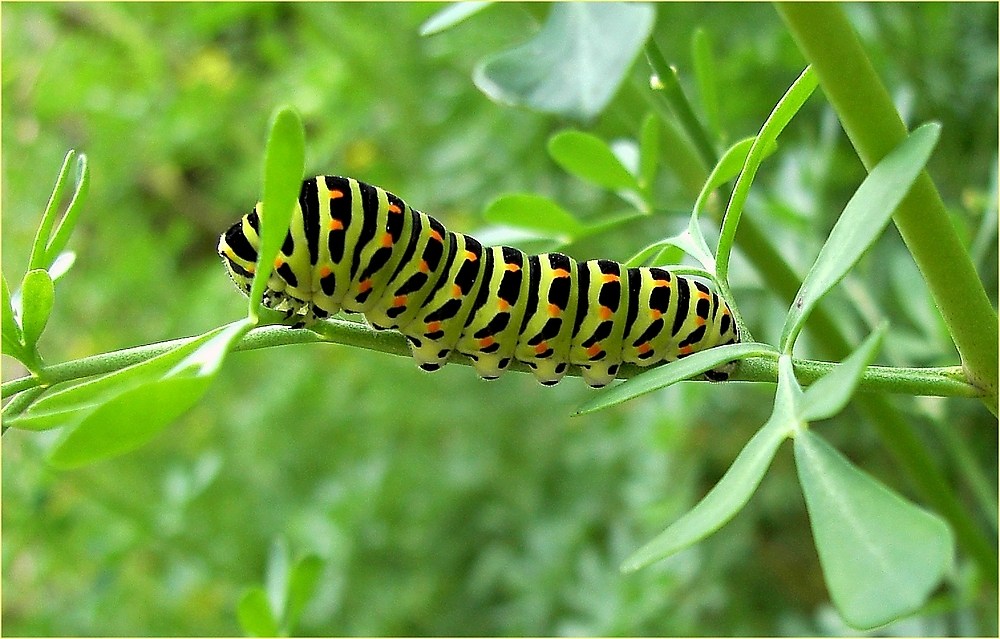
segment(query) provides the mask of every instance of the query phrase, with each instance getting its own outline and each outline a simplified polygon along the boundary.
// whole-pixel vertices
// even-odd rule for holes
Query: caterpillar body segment
[[[305,325],[343,310],[362,314],[374,328],[399,330],[407,339],[416,362],[423,370],[437,370],[454,350],[469,357],[481,378],[496,379],[514,359],[527,365],[541,384],[557,384],[571,365],[579,367],[586,383],[597,388],[613,381],[622,362],[647,366],[719,345],[739,342],[738,330],[728,305],[704,284],[661,268],[627,268],[609,259],[578,261],[561,253],[530,255],[510,246],[486,247],[469,235],[448,231],[438,220],[415,209],[383,189],[347,177],[321,176],[304,181],[288,233],[268,282],[263,304]],[[238,289],[249,294],[259,247],[259,205],[222,234],[217,250]],[[704,377],[716,381],[728,379],[731,363],[706,372]]]

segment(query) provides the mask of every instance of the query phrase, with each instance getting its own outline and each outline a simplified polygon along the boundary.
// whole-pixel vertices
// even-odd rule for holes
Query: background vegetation
[[[3,436],[3,611],[6,634],[238,634],[237,604],[245,589],[262,583],[283,552],[321,557],[319,591],[303,611],[297,634],[608,635],[842,634],[848,631],[829,605],[788,446],[745,511],[705,543],[638,573],[619,575],[618,564],[712,487],[769,411],[772,390],[762,385],[686,383],[602,413],[570,419],[569,415],[591,392],[577,379],[548,390],[516,373],[488,385],[458,365],[427,376],[405,359],[337,346],[302,345],[234,355],[204,401],[150,445],[120,458],[72,472],[53,472],[43,461],[51,438],[13,430]],[[585,219],[623,209],[621,201],[566,174],[545,153],[548,137],[575,122],[492,103],[471,81],[480,56],[512,46],[536,32],[548,7],[503,4],[442,34],[420,37],[419,28],[441,5],[210,4],[5,4],[2,15],[3,271],[20,273],[65,149],[86,151],[91,169],[90,197],[70,246],[79,254],[70,277],[60,281],[56,307],[41,345],[50,362],[197,333],[241,316],[245,307],[214,255],[217,234],[256,201],[266,121],[276,103],[294,103],[307,125],[307,173],[344,173],[386,187],[455,228],[489,237],[481,215],[488,202],[509,191],[541,192]],[[942,137],[928,167],[990,291],[996,291],[997,8],[991,4],[879,4],[850,7],[851,20],[907,122],[941,121]],[[719,136],[728,142],[753,134],[805,62],[769,5],[657,5],[656,41],[695,97],[691,36],[701,26],[712,41],[717,85]],[[819,94],[792,123],[756,182],[750,214],[767,226],[789,261],[805,270],[865,171]],[[899,236],[890,230],[838,293],[840,318],[863,336],[869,323],[887,317],[892,323],[880,363],[950,365],[958,358]],[[893,402],[916,425],[982,528],[996,538],[996,421],[975,401],[901,397]],[[659,214],[624,231],[571,246],[575,256],[625,258],[652,239],[681,229],[703,176],[684,161],[685,149],[662,148],[669,160],[656,185]],[[959,556],[948,586],[926,612],[881,630],[882,634],[996,634],[996,591]],[[857,465],[919,501],[866,422],[850,411],[820,427]],[[634,138],[649,109],[648,68],[641,60],[602,116],[585,126],[606,139]],[[786,307],[739,259],[730,270],[736,299],[756,338],[775,342]],[[4,379],[24,373],[6,358]]]

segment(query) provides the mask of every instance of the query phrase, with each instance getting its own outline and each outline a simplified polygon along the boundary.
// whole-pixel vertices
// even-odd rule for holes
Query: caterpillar
[[[525,363],[542,385],[558,384],[571,364],[579,367],[585,382],[600,388],[614,380],[622,362],[645,366],[673,360],[710,347],[739,342],[739,333],[729,306],[705,284],[662,268],[627,267],[608,259],[579,261],[558,252],[530,255],[509,246],[484,246],[471,236],[446,230],[438,220],[411,207],[390,192],[348,177],[320,176],[304,181],[290,227],[267,285],[263,304],[304,326],[342,310],[362,314],[370,325],[379,330],[394,329],[405,335],[417,364],[425,371],[438,370],[453,350],[469,357],[481,378],[496,380],[513,359]],[[222,234],[217,249],[235,285],[248,295],[257,259],[260,203]],[[728,379],[733,362],[704,373],[712,382]]]

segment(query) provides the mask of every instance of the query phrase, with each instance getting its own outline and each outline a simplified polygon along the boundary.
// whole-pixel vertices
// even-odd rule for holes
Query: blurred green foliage
[[[57,472],[43,464],[50,438],[13,430],[3,437],[3,618],[7,635],[234,635],[242,593],[264,581],[274,542],[288,543],[294,558],[314,553],[324,562],[316,595],[302,612],[296,633],[343,635],[705,635],[846,633],[828,602],[788,446],[746,509],[717,535],[669,560],[623,577],[620,561],[686,510],[714,484],[770,409],[770,388],[686,384],[596,415],[568,418],[590,391],[573,378],[549,390],[516,373],[488,385],[458,365],[427,376],[407,360],[333,345],[234,354],[201,404],[151,444],[127,456],[72,472]],[[565,173],[545,152],[549,137],[573,122],[491,103],[472,83],[481,56],[517,45],[539,30],[545,5],[499,4],[443,33],[421,38],[418,28],[441,4],[5,4],[2,15],[3,271],[22,273],[54,177],[68,147],[88,153],[91,192],[69,247],[79,254],[71,273],[58,281],[55,308],[39,344],[51,362],[205,331],[242,315],[246,304],[227,280],[213,249],[219,232],[256,202],[267,119],[279,102],[297,106],[306,125],[306,173],[344,173],[387,188],[458,230],[477,231],[488,203],[510,191],[541,193],[586,220],[621,210],[621,202]],[[929,167],[992,292],[996,290],[997,7],[994,4],[851,5],[851,18],[908,123],[937,119],[944,129]],[[767,4],[658,4],[654,38],[696,98],[691,39],[700,26],[713,46],[721,141],[752,135],[804,62]],[[746,214],[762,217],[787,258],[804,270],[864,173],[827,106],[813,97],[763,168]],[[883,315],[891,321],[884,364],[943,365],[957,358],[899,238],[891,231],[839,290],[839,312],[862,334]],[[996,487],[996,422],[975,402],[920,398],[899,401],[956,478],[973,468],[989,487]],[[996,634],[996,593],[982,592],[960,558],[949,589],[929,612],[881,630],[892,635]],[[577,257],[627,258],[652,238],[681,230],[699,185],[674,166],[654,186],[659,215],[612,237],[587,237],[570,248]],[[591,130],[603,138],[636,138],[650,103],[647,66],[640,62]],[[852,412],[819,427],[857,464],[907,494],[898,470]],[[776,341],[785,310],[738,258],[730,275],[737,301],[758,338]],[[955,479],[956,490],[995,533],[995,518],[976,510],[979,486]],[[25,373],[5,359],[4,379]]]

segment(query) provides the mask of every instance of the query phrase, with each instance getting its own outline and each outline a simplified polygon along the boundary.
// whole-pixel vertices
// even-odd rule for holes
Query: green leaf
[[[738,175],[743,167],[755,140],[754,136],[738,141],[727,149],[710,173],[703,186],[694,206],[694,215],[699,215],[704,209],[712,192]],[[776,150],[777,146],[773,141],[763,149],[763,157],[769,156]]]
[[[595,396],[582,404],[574,414],[579,415],[596,412],[698,375],[727,362],[751,356],[775,356],[775,351],[770,345],[750,342],[715,347],[694,353],[686,357],[643,372],[619,384],[598,391]]]
[[[611,190],[640,189],[636,177],[627,169],[613,152],[608,144],[594,135],[574,130],[567,130],[556,134],[548,141],[548,151],[555,162],[568,172],[583,180]]]
[[[880,235],[891,218],[893,212],[923,169],[939,137],[940,124],[931,123],[920,126],[874,167],[847,204],[803,282],[786,317],[779,345],[783,351],[790,352],[808,316],[820,299],[836,285],[859,260]]]
[[[825,580],[833,601],[845,621],[855,628],[868,629],[885,624],[918,609],[937,586],[950,563],[954,552],[951,532],[941,519],[915,506],[859,470],[811,430],[803,430],[796,435],[794,445],[796,463]]]
[[[300,615],[315,594],[324,565],[322,560],[318,555],[310,554],[297,560],[291,571],[288,583],[287,603],[283,621],[283,625],[288,634],[294,634]]]
[[[34,239],[30,256],[28,270],[41,269],[47,268],[46,257],[46,249],[58,212],[59,205],[62,200],[62,196],[69,173],[71,163],[76,154],[75,150],[70,149],[66,154],[55,183],[54,187],[42,216]]]
[[[174,378],[145,384],[122,393],[95,408],[74,428],[65,430],[65,435],[54,448],[49,458],[50,463],[61,469],[69,469],[125,453],[146,444],[167,425],[181,416],[200,398],[207,386],[204,378]]]
[[[505,104],[525,107],[581,120],[590,120],[602,112],[618,88],[650,33],[655,19],[655,10],[649,4],[609,3],[553,3],[546,23],[531,40],[512,49],[487,57],[475,67],[474,80],[477,87],[493,100]]]
[[[701,102],[711,130],[717,134],[720,132],[719,104],[717,83],[715,73],[715,64],[712,53],[712,46],[708,33],[702,28],[696,28],[692,38],[692,58]]]
[[[34,269],[25,274],[21,287],[21,326],[24,346],[30,351],[34,351],[37,341],[44,330],[54,304],[54,287],[51,277],[44,269]]]
[[[128,452],[146,443],[200,400],[214,379],[223,360],[233,345],[241,339],[251,327],[250,321],[246,320],[225,327],[210,339],[202,344],[162,378],[146,382],[115,395],[87,412],[82,410],[83,417],[75,427],[67,429],[50,454],[50,463],[61,468],[72,468]]]
[[[0,343],[2,343],[2,353],[12,356],[23,361],[24,356],[21,330],[14,316],[9,289],[6,278],[2,276],[2,306],[0,310],[2,314],[2,325],[0,325]]]
[[[304,129],[298,113],[289,106],[278,109],[273,117],[266,148],[263,172],[263,191],[261,217],[261,242],[258,254],[258,264],[251,289],[249,308],[250,317],[258,321],[257,310],[260,305],[270,275],[274,267],[274,260],[287,235],[291,218],[297,204],[298,197],[301,190],[304,171]]]
[[[653,113],[649,113],[644,119],[640,132],[639,155],[639,168],[638,177],[640,186],[647,195],[647,200],[656,176],[660,150],[660,129],[659,118]]]
[[[87,156],[81,153],[76,159],[76,169],[74,177],[74,192],[66,211],[45,248],[45,257],[44,268],[51,269],[57,259],[63,252],[68,243],[86,199],[89,189],[89,172]],[[54,280],[58,275],[52,274]]]
[[[169,371],[190,355],[228,329],[232,331],[241,329],[233,327],[245,326],[246,322],[242,321],[213,330],[146,361],[131,365],[110,373],[82,381],[77,381],[53,387],[48,394],[33,406],[30,414],[58,413],[99,404],[115,394],[149,381],[165,377]]]
[[[780,444],[791,433],[794,422],[788,409],[779,410],[776,403],[775,411],[767,422],[746,445],[720,480],[695,507],[684,515],[651,541],[626,559],[621,568],[622,572],[630,572],[667,557],[705,538],[731,519],[749,500],[759,484],[775,455]]]
[[[290,553],[286,539],[280,536],[272,542],[269,553],[265,577],[265,591],[267,595],[270,609],[279,621],[284,617],[287,603],[290,566]]]
[[[800,403],[800,414],[802,419],[809,422],[827,419],[839,413],[847,404],[860,382],[865,370],[874,360],[881,346],[888,324],[883,323],[847,358],[831,372],[825,375],[807,388]]]
[[[492,2],[465,1],[452,3],[426,20],[419,28],[419,35],[424,36],[436,34],[444,31],[452,27],[488,7]]]
[[[484,212],[484,218],[491,222],[529,230],[546,237],[552,237],[568,243],[582,231],[582,224],[568,212],[550,199],[535,194],[519,193],[505,195],[493,201]]]
[[[779,135],[812,94],[818,83],[818,78],[811,68],[807,67],[784,94],[770,114],[755,138],[738,179],[726,211],[716,253],[719,279],[728,282],[728,270],[731,248],[733,244],[740,217],[752,183],[768,149],[774,145]]]
[[[263,589],[259,587],[255,587],[246,591],[240,599],[237,610],[237,616],[241,627],[246,634],[257,637],[271,637],[278,636],[279,632],[278,625],[268,603],[267,596]]]

